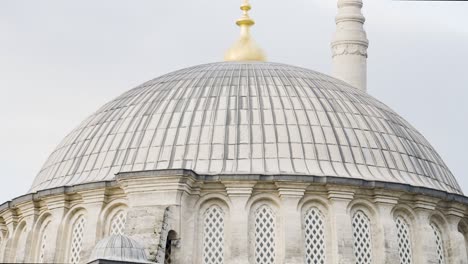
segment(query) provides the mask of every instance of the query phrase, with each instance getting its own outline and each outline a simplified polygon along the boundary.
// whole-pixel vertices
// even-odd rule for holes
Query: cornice
[[[248,188],[253,188],[253,184],[257,182],[269,182],[273,183],[282,182],[300,182],[304,184],[325,186],[331,196],[340,195],[338,191],[350,193],[357,188],[372,190],[376,190],[395,191],[399,193],[411,194],[416,196],[417,206],[424,207],[433,207],[434,201],[441,201],[458,203],[464,206],[468,206],[468,197],[461,194],[452,193],[423,187],[417,187],[406,184],[376,181],[329,176],[297,175],[272,175],[248,174],[200,175],[190,170],[154,170],[148,171],[121,173],[116,175],[117,180],[89,183],[72,186],[54,188],[33,193],[21,196],[0,205],[0,213],[13,208],[17,205],[26,201],[37,201],[53,195],[75,194],[83,191],[97,189],[106,189],[120,186],[118,180],[141,179],[145,178],[147,180],[151,178],[166,177],[173,178],[178,176],[185,179],[179,179],[173,182],[176,186],[170,187],[184,188],[188,191],[192,185],[197,185],[201,182],[219,182],[224,184],[228,188],[227,183],[231,183],[231,192],[236,192],[236,185],[248,183],[252,187],[247,187],[242,192],[249,192]]]

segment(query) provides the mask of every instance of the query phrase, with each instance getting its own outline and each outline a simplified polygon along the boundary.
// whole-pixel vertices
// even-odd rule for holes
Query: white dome
[[[245,62],[225,62],[197,66],[181,70],[159,77],[125,93],[102,107],[68,135],[51,155],[34,181],[30,192],[51,188],[113,179],[116,173],[123,172],[166,169],[189,169],[204,175],[235,174],[295,175],[329,176],[408,184],[461,194],[460,187],[438,154],[417,130],[383,103],[337,79],[306,69],[275,63]]]
[[[148,263],[147,258],[144,247],[140,246],[135,240],[123,235],[112,235],[99,241],[95,246],[91,254],[89,261],[90,262],[97,260],[111,260],[124,262],[139,263]]]

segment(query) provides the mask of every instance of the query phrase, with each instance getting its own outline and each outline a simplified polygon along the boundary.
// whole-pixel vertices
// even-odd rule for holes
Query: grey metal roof
[[[146,255],[145,250],[138,242],[133,239],[123,235],[111,235],[99,241],[95,246],[90,256],[89,261],[90,262],[101,259],[135,263],[150,263]]]
[[[341,81],[317,72],[283,64],[255,62],[223,62],[197,66],[170,73],[147,82],[125,93],[108,103],[84,121],[63,140],[46,162],[33,183],[30,192],[61,186],[113,179],[116,173],[160,169],[190,169],[200,174],[214,175],[219,174],[307,175],[340,177],[400,183],[430,188],[455,193],[462,193],[455,179],[440,157],[425,138],[405,120],[385,105],[369,95]]]

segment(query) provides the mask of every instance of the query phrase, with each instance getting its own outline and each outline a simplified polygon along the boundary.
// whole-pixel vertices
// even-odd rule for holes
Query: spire
[[[251,6],[248,0],[243,0],[243,3],[240,8],[243,12],[242,17],[235,22],[240,28],[240,37],[232,47],[226,52],[224,57],[225,61],[265,61],[266,57],[262,49],[257,45],[253,39],[250,34],[250,27],[255,24],[254,20],[250,18],[249,13]]]

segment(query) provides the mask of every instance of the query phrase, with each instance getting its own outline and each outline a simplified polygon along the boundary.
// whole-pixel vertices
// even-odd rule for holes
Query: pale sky
[[[224,52],[239,35],[234,22],[240,15],[239,0],[174,0],[166,1],[144,0],[86,0],[74,1],[52,0],[6,0],[0,2],[0,159],[1,170],[0,199],[1,203],[26,193],[42,165],[58,143],[79,123],[105,103],[137,85],[155,77],[184,67],[222,60]],[[464,191],[468,193],[468,18],[468,2],[402,2],[386,0],[364,0],[367,32],[370,42],[368,66],[368,92],[385,103],[410,122],[428,139],[443,158],[458,180]],[[253,7],[251,14],[257,23],[253,31],[256,40],[266,51],[271,61],[301,66],[329,74],[331,70],[331,54],[329,46],[333,33],[336,0],[251,0]]]

